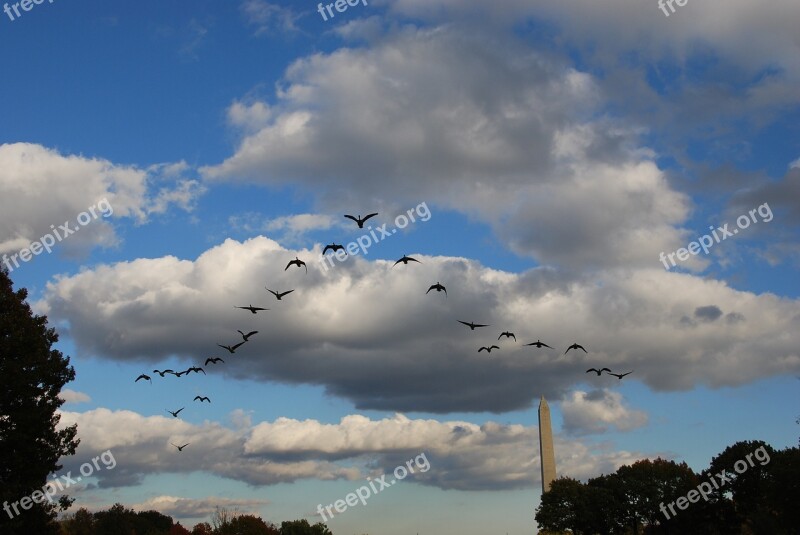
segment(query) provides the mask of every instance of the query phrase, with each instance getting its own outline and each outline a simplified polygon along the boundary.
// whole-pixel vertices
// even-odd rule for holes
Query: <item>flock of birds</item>
[[[183,371],[175,371],[171,369],[160,370],[154,369],[152,373],[157,374],[163,378],[167,373],[179,377],[193,373],[201,373],[207,375],[203,367],[193,366]],[[242,341],[231,345],[217,344],[217,346],[228,351],[232,355],[253,336],[260,332],[255,330],[246,333],[241,330],[236,330],[242,336]],[[588,369],[586,373],[594,372],[599,376],[605,372],[620,379],[634,372],[632,371],[620,374],[614,373],[607,366],[600,369],[593,368]],[[345,214],[344,217],[353,220],[361,229],[367,220],[379,214],[371,213],[364,217]],[[303,268],[308,273],[307,264],[296,256],[294,260],[289,261],[283,271],[287,271],[291,267]],[[271,309],[249,304],[246,306],[233,306],[237,309],[247,310],[253,314]],[[405,254],[393,264],[392,269],[399,264],[407,265],[411,262],[423,263],[416,259]],[[427,289],[425,296],[434,290],[438,293],[443,292],[447,296],[447,288],[438,281]],[[277,291],[264,287],[279,301],[296,290]],[[331,250],[335,253],[345,248],[341,245],[334,242],[325,246],[322,252],[323,256]],[[468,327],[473,331],[479,328],[490,327],[492,325],[456,320],[460,323]],[[553,347],[537,339],[536,342],[527,343],[522,345],[554,350]],[[206,367],[210,364],[226,363],[222,357],[207,357],[204,363]],[[497,344],[482,346],[478,349],[478,353],[485,351],[489,353],[500,348]],[[517,342],[515,333],[508,331],[504,331],[498,336],[497,340],[513,338]],[[588,353],[584,346],[574,343],[565,350],[564,356],[571,350],[581,350]],[[142,372],[134,381],[146,380],[152,384],[152,377]],[[192,401],[212,403],[209,397],[197,395]],[[186,407],[182,407],[175,411],[165,410],[175,418],[178,418],[180,413]],[[171,443],[179,453],[190,444],[178,445]]]
[[[595,372],[599,377],[603,371],[608,372],[608,375],[616,376],[620,380],[624,377],[634,372],[632,371],[620,374],[612,372],[612,370],[606,367],[599,369],[593,368],[587,369],[586,373]],[[572,343],[563,354],[565,355],[571,350],[583,350],[585,354],[589,352],[583,346],[577,343]],[[487,327],[491,325],[479,324],[457,320],[460,323],[469,327],[473,332],[476,328]],[[553,347],[537,339],[538,341],[524,344],[524,346],[534,346],[540,349],[544,347],[554,349]],[[500,350],[500,346],[494,344],[487,346],[481,346],[478,350],[479,353],[483,351],[490,353],[495,349]],[[497,341],[501,340],[503,337],[507,338],[513,338],[516,343],[517,340],[514,332],[504,331],[498,336]],[[439,286],[444,289],[437,281],[437,284],[431,287],[428,291],[436,286]]]

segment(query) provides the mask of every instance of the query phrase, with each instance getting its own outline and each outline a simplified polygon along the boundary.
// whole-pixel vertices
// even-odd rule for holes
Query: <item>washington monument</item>
[[[556,477],[556,469],[549,407],[543,395],[540,401],[538,413],[539,419],[539,436],[540,448],[541,470],[542,492],[547,492],[550,488],[552,482]]]

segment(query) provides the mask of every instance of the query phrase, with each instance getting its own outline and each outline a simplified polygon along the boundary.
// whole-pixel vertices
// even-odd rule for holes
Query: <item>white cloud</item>
[[[208,180],[247,180],[268,185],[294,183],[315,191],[319,204],[337,211],[348,205],[373,205],[378,198],[404,204],[424,199],[443,208],[455,210],[492,225],[499,239],[516,252],[536,258],[540,263],[579,267],[649,266],[662,250],[672,251],[686,243],[686,232],[679,228],[690,212],[688,197],[673,190],[653,161],[654,153],[635,146],[636,130],[598,114],[603,98],[596,79],[511,40],[481,34],[471,35],[454,28],[400,30],[365,48],[344,48],[330,54],[318,54],[295,61],[288,69],[276,105],[235,103],[227,110],[232,123],[240,126],[244,137],[234,155],[218,165],[201,168]]]
[[[685,6],[676,8],[676,12],[667,18],[654,2],[633,4],[626,0],[609,0],[601,3],[570,0],[555,2],[544,0],[500,0],[489,3],[478,0],[393,0],[385,2],[393,12],[428,21],[479,20],[483,23],[517,24],[522,20],[538,19],[555,23],[566,33],[570,43],[592,48],[594,59],[611,61],[620,52],[633,50],[649,59],[672,57],[684,59],[694,50],[704,46],[713,48],[722,58],[754,71],[777,65],[796,81],[800,73],[799,46],[793,21],[800,17],[800,5],[793,0],[775,0],[762,5],[743,0],[731,0],[724,2],[690,2]]]
[[[648,418],[646,412],[633,410],[624,406],[621,393],[603,389],[587,393],[583,391],[574,391],[568,399],[562,402],[561,409],[564,421],[564,431],[576,434],[604,433],[610,430],[627,431],[646,425]]]
[[[148,474],[201,472],[258,486],[307,479],[356,481],[386,473],[414,458],[417,469],[410,481],[443,489],[477,490],[526,488],[535,485],[539,478],[538,429],[515,425],[504,425],[489,421],[481,425],[461,421],[413,420],[399,414],[376,421],[357,414],[344,416],[337,424],[325,424],[316,420],[299,420],[280,418],[273,422],[260,422],[251,427],[230,429],[211,422],[195,425],[173,418],[140,415],[134,412],[96,409],[85,413],[63,412],[60,426],[78,424],[80,444],[75,456],[65,460],[64,471],[76,468],[82,460],[106,450],[112,451],[116,464],[115,468],[95,471],[101,487],[119,487],[139,484]],[[614,470],[619,466],[646,457],[640,453],[623,451],[611,452],[599,450],[588,444],[556,436],[556,457],[560,472],[584,479]],[[153,503],[160,511],[175,510],[186,516],[200,515],[216,503],[214,499],[195,501],[159,496]],[[178,441],[189,442],[188,446],[177,456],[171,443]]]
[[[63,389],[60,394],[60,397],[68,404],[76,404],[83,403],[91,401],[91,398],[87,394],[69,389]]]
[[[121,361],[144,360],[155,363],[174,354],[188,363],[252,319],[250,313],[233,307],[251,304],[274,309],[260,313],[270,319],[219,373],[256,380],[324,385],[328,393],[350,399],[358,409],[501,412],[529,407],[541,393],[555,400],[586,378],[582,371],[596,365],[637,370],[628,380],[640,381],[657,390],[683,390],[702,383],[714,387],[746,384],[767,377],[800,372],[800,356],[797,351],[800,322],[800,301],[736,290],[721,282],[665,271],[662,266],[648,270],[607,270],[590,277],[572,276],[541,268],[518,274],[496,271],[464,258],[416,255],[424,264],[392,267],[393,262],[352,255],[325,271],[319,266],[322,246],[290,251],[264,236],[241,243],[229,239],[192,261],[168,257],[136,260],[98,267],[50,282],[37,308],[54,322],[65,322],[80,354]],[[457,320],[489,323],[492,339],[505,329],[516,333],[519,342],[500,341],[501,349],[488,358],[476,350],[484,341],[467,334]],[[685,319],[711,307],[740,321],[696,322],[687,326]],[[266,283],[271,289],[296,290],[276,308],[274,299],[262,288]],[[590,353],[555,358],[575,340],[585,346]],[[309,263],[309,270],[285,270],[286,263],[297,256]],[[448,297],[424,291],[437,279],[448,288]],[[520,346],[539,337],[558,351]],[[583,367],[579,374],[564,361]]]
[[[73,155],[66,156],[40,145],[26,143],[0,144],[0,197],[14,199],[14,203],[7,203],[0,215],[0,253],[19,251],[65,222],[75,229],[77,216],[105,198],[113,209],[113,214],[92,220],[88,225],[57,244],[69,251],[84,250],[97,245],[106,247],[118,244],[118,238],[110,221],[114,218],[132,218],[138,223],[145,223],[149,215],[166,211],[173,204],[187,210],[204,189],[196,180],[175,178],[187,169],[185,162],[152,166],[146,169],[114,164],[106,160]],[[168,181],[168,184],[153,192],[155,183]]]
[[[269,121],[273,114],[269,106],[265,102],[256,101],[248,105],[239,101],[235,101],[227,110],[227,118],[230,125],[237,127],[247,132],[256,132],[268,125]]]

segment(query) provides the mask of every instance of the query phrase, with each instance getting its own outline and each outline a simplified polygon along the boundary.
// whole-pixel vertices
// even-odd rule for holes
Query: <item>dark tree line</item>
[[[171,517],[155,511],[146,511],[136,512],[118,503],[107,510],[92,513],[82,507],[73,514],[65,515],[58,523],[61,535],[333,535],[322,522],[311,526],[307,520],[284,521],[279,527],[254,515],[236,513],[220,507],[212,516],[210,523],[206,522],[196,524],[191,530],[174,521]]]
[[[742,441],[734,444],[712,459],[708,468],[697,474],[684,463],[679,464],[661,459],[639,461],[629,466],[622,466],[614,473],[590,479],[585,483],[566,477],[553,481],[550,491],[544,493],[535,516],[541,535],[570,532],[575,535],[701,534],[708,535],[800,535],[800,448],[795,447],[777,451],[763,441]],[[705,500],[697,488],[704,484]],[[758,450],[759,456],[754,458],[752,453]],[[749,453],[751,463],[745,462]],[[738,461],[739,470],[733,469]]]
[[[66,356],[51,347],[59,339],[54,329],[47,327],[47,317],[34,315],[26,302],[27,292],[24,288],[14,292],[7,270],[0,268],[0,377],[4,378],[0,392],[0,508],[0,532],[4,535],[55,535],[59,532],[53,521],[58,511],[66,509],[72,501],[65,496],[53,503],[45,499],[41,492],[48,476],[63,468],[58,462],[60,458],[74,454],[78,444],[76,425],[57,430],[60,417],[56,412],[64,402],[59,396],[63,386],[74,379],[75,373]]]

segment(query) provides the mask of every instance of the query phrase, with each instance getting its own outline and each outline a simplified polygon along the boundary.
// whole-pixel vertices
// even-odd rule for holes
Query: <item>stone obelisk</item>
[[[543,493],[549,490],[552,482],[556,477],[556,470],[552,432],[549,406],[542,395],[538,411],[539,421],[539,431],[542,489]]]

